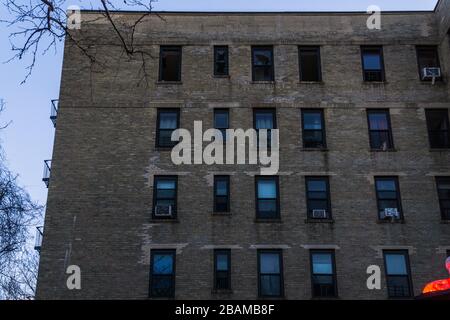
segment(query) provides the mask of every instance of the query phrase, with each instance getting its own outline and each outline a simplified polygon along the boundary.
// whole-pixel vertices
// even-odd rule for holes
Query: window
[[[390,117],[389,110],[367,110],[369,133],[370,147],[374,150],[386,150],[393,149],[393,141],[390,121]]]
[[[331,219],[331,207],[329,187],[329,181],[328,177],[306,177],[306,191],[307,203],[308,219]]]
[[[276,219],[280,217],[279,208],[279,192],[278,177],[270,176],[257,176],[256,179],[256,214],[257,218],[262,219]]]
[[[259,286],[259,297],[281,297],[284,295],[283,272],[283,267],[282,254],[281,250],[258,250],[258,264]]]
[[[177,210],[177,176],[155,176],[154,180],[153,195],[153,219],[175,219]]]
[[[440,65],[437,46],[421,46],[416,48],[417,52],[418,65],[419,69],[419,76],[422,81],[430,81],[433,79],[424,78],[424,68],[440,68]],[[435,79],[439,81],[442,80],[441,76],[440,78]]]
[[[385,81],[384,67],[383,54],[383,50],[381,46],[362,46],[361,49],[362,59],[363,73],[363,77],[364,81],[371,82],[380,82]]]
[[[220,249],[222,250],[214,250],[214,290],[231,290],[231,250],[226,250]]]
[[[303,148],[326,148],[326,142],[325,127],[323,110],[319,109],[314,110],[302,110],[303,136]]]
[[[165,298],[173,298],[175,290],[175,250],[151,250],[151,260],[150,293],[150,297]]]
[[[226,130],[229,129],[229,110],[227,109],[215,109],[214,112],[214,128],[220,130],[222,134],[223,140],[225,143],[227,137]]]
[[[270,47],[252,47],[252,54],[253,76],[253,81],[274,81],[274,74],[273,51],[273,47],[269,46]]]
[[[450,141],[449,118],[447,109],[427,109],[426,112],[426,116],[428,131],[430,146],[431,148],[442,149],[450,148]]]
[[[271,131],[272,129],[276,129],[277,125],[276,124],[276,113],[275,109],[254,109],[254,126],[258,136],[258,148],[259,146],[259,130],[262,129],[267,129],[267,147],[271,149]]]
[[[386,276],[387,283],[388,295],[391,298],[397,298],[412,297],[412,284],[410,275],[409,258],[407,250],[394,251],[384,251],[384,255]]]
[[[179,142],[175,141],[172,141],[171,138],[173,131],[179,128],[179,109],[158,109],[158,116],[157,123],[158,121],[157,138],[157,147],[168,148],[175,146]]]
[[[311,250],[310,253],[312,285],[312,291],[313,297],[338,297],[337,288],[337,284],[334,251],[324,250]]]
[[[300,77],[300,81],[308,81],[317,82],[322,81],[321,70],[320,47],[299,47],[299,55]]]
[[[444,220],[450,220],[450,177],[436,177],[436,180],[439,200],[442,218]]]
[[[230,212],[230,180],[229,176],[214,176],[214,212]]]
[[[214,75],[217,76],[228,76],[229,74],[229,59],[228,46],[214,46]]]
[[[388,220],[393,218],[398,219],[403,219],[403,215],[400,196],[399,185],[397,177],[375,177],[375,181],[377,201],[380,220]]]
[[[181,64],[182,48],[179,46],[160,46],[160,66],[159,81],[181,81]]]

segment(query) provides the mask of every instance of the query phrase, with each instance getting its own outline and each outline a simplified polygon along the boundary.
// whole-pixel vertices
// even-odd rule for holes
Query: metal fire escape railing
[[[44,182],[47,188],[49,187],[51,171],[51,161],[53,160],[45,160],[44,163],[44,169],[42,181]]]
[[[42,244],[43,232],[43,226],[38,226],[40,227],[36,227],[35,244],[34,249],[40,252]]]
[[[55,99],[53,100],[51,100],[51,105],[50,118],[55,128],[56,126],[56,122],[58,114],[58,112],[59,100]]]

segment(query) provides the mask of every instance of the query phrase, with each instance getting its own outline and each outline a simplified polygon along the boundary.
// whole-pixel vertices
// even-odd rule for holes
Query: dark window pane
[[[261,295],[264,296],[280,296],[281,294],[281,277],[278,275],[261,275]]]
[[[321,81],[321,77],[320,58],[319,48],[299,48],[300,66],[300,81]]]
[[[364,81],[384,81],[383,61],[382,52],[382,47],[361,47],[362,56],[362,60],[364,75]]]
[[[323,114],[322,110],[310,111],[302,110],[303,128],[303,148],[325,148],[325,140]]]
[[[314,253],[313,255],[312,253],[313,267],[313,273],[316,274],[333,274],[332,259],[332,255],[329,253]]]
[[[450,177],[438,177],[437,179],[436,177],[438,191],[438,195],[439,199],[441,212],[443,221],[444,220],[450,220]]]
[[[172,147],[178,143],[171,139],[173,131],[177,129],[179,124],[178,123],[179,113],[177,111],[158,110],[158,115],[159,119],[158,126],[158,147]]]
[[[408,251],[401,252],[385,252],[384,255],[386,270],[388,293],[389,297],[407,297],[411,296],[410,277],[410,273],[408,264],[407,259]]]
[[[155,275],[168,274],[172,274],[173,272],[173,258],[172,254],[155,254],[154,257],[153,268],[153,272]]]
[[[218,46],[214,47],[214,74],[219,76],[223,76],[228,75],[228,47],[224,46]]]
[[[426,110],[426,114],[427,122],[430,144],[431,148],[450,148],[450,135],[449,124],[448,111],[444,109],[438,109],[436,110]]]
[[[151,264],[152,264],[151,271],[151,282],[150,295],[154,297],[172,297],[174,292],[174,276],[175,272],[174,263],[175,255],[174,251],[170,250],[171,251],[164,250],[162,251],[158,250],[156,251],[152,251],[151,258],[152,259]]]
[[[316,251],[312,251],[311,254],[312,274],[313,296],[318,297],[332,297],[337,295],[335,279],[334,257],[332,252]]]
[[[255,129],[274,129],[274,114],[271,112],[258,112],[258,110],[255,114]]]
[[[277,252],[261,252],[259,255],[259,270],[260,292],[260,296],[273,296],[273,297],[282,295],[282,272],[281,257],[281,253]]]
[[[277,197],[276,182],[277,181],[271,180],[259,180],[258,183],[258,198],[274,199]]]
[[[273,68],[273,48],[266,47],[262,48],[254,47],[252,48],[253,62],[253,81],[274,81]]]
[[[160,60],[161,58],[160,65],[160,81],[181,81],[181,47],[161,47]]]
[[[439,58],[438,54],[438,50],[436,46],[432,46],[428,47],[417,47],[417,52],[419,69],[420,79],[424,81],[429,81],[433,80],[428,78],[424,78],[424,69],[427,68],[439,68],[440,66]],[[441,78],[436,79],[441,81]]]

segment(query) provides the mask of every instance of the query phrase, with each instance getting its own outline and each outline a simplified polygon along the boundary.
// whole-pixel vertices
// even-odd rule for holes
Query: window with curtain
[[[175,146],[179,142],[171,140],[172,133],[179,128],[179,109],[158,109],[158,116],[157,139],[157,147],[166,148]]]
[[[312,278],[312,291],[313,297],[337,297],[337,287],[335,261],[334,255],[334,251],[326,250],[311,250],[310,252],[311,266],[312,270],[311,274]]]
[[[281,250],[259,250],[258,253],[259,284],[259,297],[281,297],[284,295],[282,254]]]
[[[278,179],[278,177],[270,176],[260,176],[256,178],[256,214],[257,218],[264,219],[276,219],[280,217],[279,208]]]
[[[325,128],[324,121],[324,117],[323,110],[319,109],[315,110],[302,109],[303,137],[303,148],[326,148]]]
[[[407,250],[394,251],[384,250],[384,256],[387,282],[388,296],[391,298],[397,298],[412,297],[412,289],[409,262],[409,255]]]
[[[376,150],[388,150],[393,149],[393,142],[389,110],[367,110],[368,121],[369,127],[369,135],[370,145],[371,149]]]

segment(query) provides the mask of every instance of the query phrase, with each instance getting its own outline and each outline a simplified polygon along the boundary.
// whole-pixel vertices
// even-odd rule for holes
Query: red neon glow
[[[426,285],[422,292],[423,294],[437,292],[450,290],[450,278],[447,279],[434,281]],[[450,273],[450,257],[448,257],[446,261],[445,266],[448,272]]]
[[[447,279],[434,281],[428,284],[424,288],[422,293],[427,294],[425,293],[430,293],[442,291],[450,290],[450,278]]]

